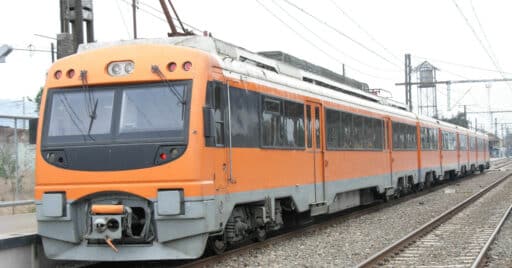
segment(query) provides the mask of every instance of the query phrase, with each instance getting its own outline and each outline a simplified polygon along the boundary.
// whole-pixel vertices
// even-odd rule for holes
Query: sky
[[[280,50],[329,69],[340,72],[344,63],[347,76],[366,82],[373,88],[385,89],[384,95],[399,101],[404,102],[404,87],[394,85],[404,81],[404,53],[411,53],[413,67],[427,60],[439,69],[437,73],[437,80],[491,79],[512,77],[511,37],[507,26],[512,25],[512,1],[506,0],[333,0],[308,1],[304,0],[219,0],[215,1],[183,0],[173,0],[181,19],[198,33],[206,29],[215,37],[253,51]],[[7,44],[17,49],[8,56],[6,63],[0,63],[0,99],[19,100],[25,96],[34,97],[44,84],[47,70],[51,65],[50,44],[60,31],[59,10],[59,0],[6,1],[0,10],[0,44]],[[491,83],[459,84],[451,86],[451,107],[447,107],[447,89],[445,84],[437,86],[438,106],[440,116],[449,117],[463,110],[462,105],[467,105],[468,117],[473,125],[476,117],[479,126],[490,130],[490,115],[471,113],[490,110],[512,110],[512,83]],[[100,42],[133,39],[131,0],[93,0],[95,40]],[[164,38],[169,30],[157,0],[138,0],[138,38]],[[494,114],[499,123],[512,123],[512,113]],[[413,86],[413,102],[416,102],[416,90]],[[497,133],[501,135],[501,124]],[[19,49],[32,49],[32,52]],[[414,73],[412,80],[417,81]]]

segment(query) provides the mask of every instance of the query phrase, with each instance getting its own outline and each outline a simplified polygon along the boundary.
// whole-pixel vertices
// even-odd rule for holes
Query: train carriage
[[[465,175],[469,172],[470,168],[469,156],[468,135],[467,131],[464,130],[458,133],[458,139],[459,161],[459,170],[460,174]]]
[[[187,259],[200,257],[207,246],[215,252],[222,252],[227,246],[249,239],[264,239],[267,232],[318,215],[335,212],[371,202],[378,198],[389,198],[421,188],[446,172],[459,171],[457,135],[462,129],[404,111],[400,105],[365,92],[366,85],[284,54],[269,53],[257,54],[209,37],[189,36],[159,40],[140,40],[102,44],[87,44],[78,54],[59,60],[50,68],[43,95],[37,141],[35,194],[38,226],[46,254],[52,259],[110,261],[160,259]],[[471,151],[468,161],[477,166],[485,165],[485,150],[480,144],[481,152]],[[476,149],[476,134],[466,133],[473,141]],[[485,137],[480,134],[479,139],[483,145]]]
[[[420,181],[420,188],[422,188],[426,185],[431,185],[442,174],[441,167],[441,161],[439,127],[439,122],[434,119],[422,116],[420,116],[419,130],[420,144],[419,150],[420,154],[420,167],[419,171]]]

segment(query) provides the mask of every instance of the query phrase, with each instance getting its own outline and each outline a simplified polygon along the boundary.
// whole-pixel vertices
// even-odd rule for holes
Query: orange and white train
[[[432,183],[490,167],[486,135],[405,111],[399,104],[382,99],[365,91],[366,85],[339,75],[286,54],[277,52],[255,53],[209,37],[186,36],[157,40],[140,40],[84,45],[77,54],[58,60],[49,71],[43,94],[37,137],[35,201],[37,205],[38,231],[42,239],[46,255],[51,259],[70,260],[113,261],[199,258],[207,247],[218,253],[228,246],[249,239],[264,239],[268,231],[275,230],[301,219],[334,212],[427,187]]]

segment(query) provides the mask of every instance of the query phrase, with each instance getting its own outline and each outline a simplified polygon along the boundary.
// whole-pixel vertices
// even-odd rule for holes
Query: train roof
[[[369,92],[369,88],[367,84],[347,77],[280,51],[275,51],[254,53],[248,50],[220,40],[211,37],[195,36],[183,36],[177,37],[158,39],[143,39],[120,41],[101,43],[91,43],[80,45],[79,52],[87,50],[125,44],[142,44],[146,43],[153,44],[169,44],[194,48],[202,50],[218,56],[222,59],[226,57],[258,67],[268,71],[287,76],[312,84],[319,85],[330,89],[361,98],[366,100],[391,106],[399,109],[406,110],[405,104],[396,101],[378,96]]]
[[[89,43],[80,45],[78,52],[121,45],[138,44],[166,44],[194,48],[207,52],[216,58],[227,73],[244,75],[249,79],[277,84],[289,91],[300,89],[300,93],[314,97],[322,96],[327,100],[332,99],[350,106],[366,108],[391,114],[412,120],[417,119],[447,128],[466,130],[472,133],[481,134],[443,121],[409,112],[404,104],[391,99],[381,97],[368,92],[368,85],[336,73],[324,68],[279,51],[275,51],[255,53],[248,50],[212,37],[196,36],[182,36],[178,37],[153,39],[142,39],[96,43]]]

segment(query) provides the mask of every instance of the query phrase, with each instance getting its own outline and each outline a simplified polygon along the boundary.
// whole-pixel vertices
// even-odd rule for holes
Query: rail
[[[379,266],[387,256],[389,256],[398,251],[419,238],[427,234],[440,225],[444,223],[465,208],[507,179],[512,176],[512,173],[508,173],[490,185],[476,193],[439,216],[410,233],[403,238],[378,252],[361,263],[356,266],[359,267],[370,267]]]
[[[470,267],[473,268],[482,267],[485,259],[486,259],[485,256],[491,245],[495,239],[497,235],[501,229],[512,209],[512,205],[511,205],[504,214],[502,218],[494,231],[480,252],[478,256],[473,263],[474,264]]]

